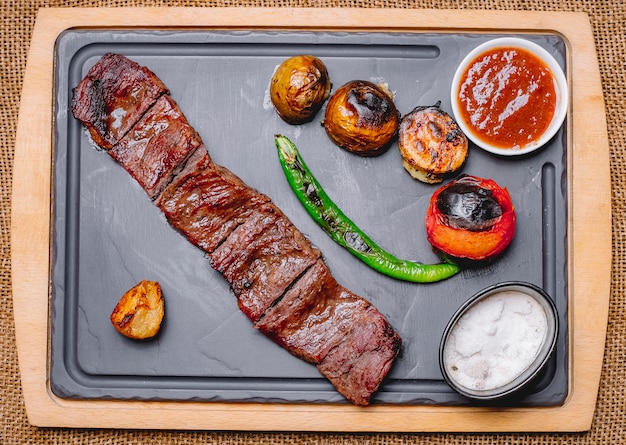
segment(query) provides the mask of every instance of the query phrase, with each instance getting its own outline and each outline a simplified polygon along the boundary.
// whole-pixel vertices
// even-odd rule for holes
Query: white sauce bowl
[[[553,56],[542,47],[526,39],[511,37],[504,37],[491,40],[479,45],[466,55],[458,67],[453,78],[451,88],[451,108],[456,121],[460,128],[472,142],[481,148],[491,153],[504,156],[514,156],[526,154],[538,149],[550,141],[561,127],[567,114],[569,103],[569,91],[567,82],[564,72]],[[463,75],[476,58],[487,51],[502,47],[517,47],[532,53],[546,64],[552,73],[554,78],[556,95],[556,108],[551,122],[545,132],[536,140],[522,147],[506,148],[495,146],[482,139],[472,131],[470,124],[464,120],[462,113],[460,112],[459,95],[461,80]]]
[[[520,282],[505,282],[484,289],[471,298],[454,314],[444,332],[439,349],[439,362],[441,371],[447,383],[461,395],[478,400],[494,400],[520,393],[540,372],[547,362],[555,346],[558,332],[558,321],[556,307],[545,291],[532,284]]]

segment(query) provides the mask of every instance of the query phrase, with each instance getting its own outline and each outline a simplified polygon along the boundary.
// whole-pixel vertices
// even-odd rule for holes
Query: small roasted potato
[[[164,301],[161,288],[158,282],[143,280],[123,295],[115,307],[110,317],[112,323],[118,332],[129,338],[141,340],[151,338],[159,332],[164,315]]]
[[[326,108],[323,124],[328,136],[335,144],[344,149],[362,156],[375,156],[383,153],[396,135],[400,119],[400,115],[393,101],[392,95],[385,86],[361,80],[355,80],[347,83],[340,87],[330,98]]]
[[[301,124],[312,120],[330,94],[331,83],[326,66],[319,58],[309,55],[298,55],[285,60],[277,69],[272,76],[270,86],[270,98],[279,116],[289,124]]]
[[[426,183],[441,183],[443,179],[458,171],[464,164],[468,154],[468,140],[455,121],[449,114],[440,109],[440,102],[432,106],[419,106],[403,117],[399,125],[398,145],[402,159],[402,164],[413,178]]]

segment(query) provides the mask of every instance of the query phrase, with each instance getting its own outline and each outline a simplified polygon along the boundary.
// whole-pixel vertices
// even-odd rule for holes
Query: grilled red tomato
[[[507,189],[499,186],[494,180],[464,175],[454,181],[438,189],[431,198],[425,221],[428,241],[439,253],[453,261],[474,262],[491,261],[501,254],[511,242],[515,234],[516,218],[514,207]]]

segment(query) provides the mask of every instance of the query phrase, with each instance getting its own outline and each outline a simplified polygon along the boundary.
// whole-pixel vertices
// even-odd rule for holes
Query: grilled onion
[[[351,152],[364,156],[374,156],[383,153],[397,133],[400,117],[389,91],[368,81],[356,80],[347,83],[340,87],[330,98],[326,108],[323,125],[330,139],[337,145]]]
[[[426,183],[440,183],[446,177],[459,170],[465,162],[468,152],[468,141],[465,135],[451,116],[439,108],[440,102],[432,106],[419,106],[402,118],[399,128],[398,146],[402,157],[402,164],[412,177]]]

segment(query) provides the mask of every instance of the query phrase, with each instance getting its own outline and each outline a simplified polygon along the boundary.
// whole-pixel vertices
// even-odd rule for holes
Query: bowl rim
[[[441,338],[439,349],[439,362],[440,370],[447,384],[458,393],[469,398],[479,400],[495,400],[507,397],[519,392],[533,381],[546,365],[554,350],[559,332],[558,310],[555,303],[545,290],[534,284],[522,281],[506,281],[489,286],[479,291],[469,298],[458,308],[450,319]],[[458,383],[448,374],[445,364],[444,353],[450,335],[460,318],[469,310],[481,301],[495,294],[507,290],[518,290],[535,299],[542,307],[546,313],[547,327],[546,336],[537,355],[530,365],[510,382],[500,387],[487,390],[477,390],[466,387]]]
[[[569,109],[569,86],[563,69],[553,56],[540,45],[527,39],[518,37],[499,37],[482,43],[469,52],[458,65],[452,80],[450,91],[451,106],[453,114],[458,125],[468,138],[477,146],[490,153],[505,156],[517,156],[532,152],[542,147],[553,138],[561,127]],[[557,100],[555,112],[552,120],[546,131],[536,140],[520,148],[503,148],[494,146],[479,138],[463,120],[460,111],[458,100],[458,94],[461,77],[472,62],[481,54],[489,50],[501,47],[518,47],[529,51],[544,61],[553,74],[557,93]]]

